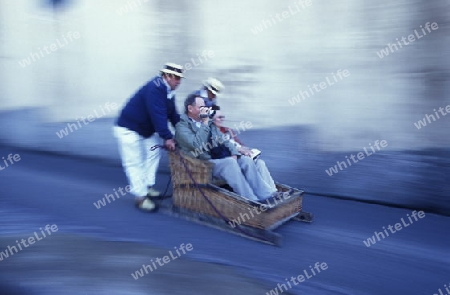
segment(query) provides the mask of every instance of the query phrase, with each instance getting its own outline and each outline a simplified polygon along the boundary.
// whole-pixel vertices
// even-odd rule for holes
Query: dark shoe
[[[159,197],[160,197],[161,193],[152,187],[149,187],[148,189],[147,196],[148,198]]]
[[[158,209],[156,204],[152,201],[146,197],[142,198],[137,198],[135,202],[135,206],[142,211],[147,212],[156,212],[157,210]]]

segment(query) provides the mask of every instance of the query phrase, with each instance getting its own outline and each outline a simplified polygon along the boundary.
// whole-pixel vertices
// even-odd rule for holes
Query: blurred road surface
[[[120,167],[99,162],[22,152],[20,161],[0,171],[0,252],[16,244],[15,240],[26,238],[49,223],[58,225],[58,231],[0,262],[0,284],[7,284],[9,288],[20,288],[17,294],[266,294],[290,278],[307,272],[311,275],[310,267],[317,262],[327,264],[328,268],[296,286],[291,283],[290,294],[433,294],[450,282],[450,239],[448,233],[450,218],[425,212],[425,217],[368,247],[362,242],[384,228],[407,219],[407,214],[411,215],[411,210],[333,199],[322,196],[305,196],[304,209],[315,214],[315,220],[313,224],[289,223],[276,230],[283,235],[283,247],[269,246],[190,222],[160,214],[143,214],[134,208],[131,196],[124,196],[97,210],[93,203],[127,184]],[[156,257],[161,257],[183,243],[193,244],[193,251],[136,281],[129,275]],[[169,175],[160,173],[157,188],[164,189]],[[0,147],[0,156],[15,152],[11,148]]]

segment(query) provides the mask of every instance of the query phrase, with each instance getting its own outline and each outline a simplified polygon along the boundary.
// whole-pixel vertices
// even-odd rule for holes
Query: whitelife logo
[[[387,231],[386,227],[383,226],[384,233],[382,232],[377,232],[375,231],[373,236],[363,241],[366,246],[366,247],[370,247],[371,245],[375,245],[376,242],[381,240],[380,237],[384,239],[389,236],[389,232]],[[400,218],[402,223],[397,223],[393,226],[389,224],[388,228],[391,233],[393,234],[403,229],[402,224],[405,228],[413,224],[413,220],[412,220],[410,215],[408,213],[407,215],[408,219],[410,223],[405,222],[404,218]],[[418,211],[413,211],[412,214],[411,214],[415,221],[419,221],[418,217],[421,219],[425,217],[425,213],[422,211],[416,212]],[[395,226],[395,230],[393,229]]]
[[[423,119],[424,120],[420,120],[416,123],[414,123],[414,124],[417,129],[421,129],[423,127],[427,126],[427,121],[428,119],[428,124],[431,124],[432,123],[431,119],[433,119],[433,122],[441,118],[435,108],[433,110],[435,113],[436,117],[433,114],[429,115],[427,113]],[[445,113],[443,107],[441,107],[437,110],[443,115],[441,116],[446,116],[449,112],[450,114],[450,105],[447,105],[445,108]]]
[[[23,68],[27,66],[31,65],[32,61],[35,62],[40,59],[45,57],[43,50],[44,50],[47,55],[48,55],[57,50],[69,44],[68,38],[72,43],[75,40],[80,38],[80,33],[76,31],[72,33],[70,30],[66,35],[67,35],[67,39],[65,35],[62,35],[64,42],[60,42],[60,40],[56,38],[56,43],[49,44],[51,45],[49,46],[43,46],[42,50],[39,46],[38,51],[38,53],[35,53],[31,52],[27,58],[22,60],[23,61],[19,61],[19,65]]]
[[[178,256],[175,256],[172,252],[172,250],[169,251],[170,257],[167,255],[162,258],[162,259],[158,257],[156,259],[155,258],[156,262],[151,259],[151,265],[147,265],[143,264],[141,269],[131,274],[135,281],[142,277],[146,274],[149,274],[149,269],[151,273],[159,267],[156,264],[156,263],[161,267],[176,259],[177,259],[183,254],[186,254],[186,249],[187,251],[191,251],[193,250],[193,246],[189,243],[185,245],[184,243],[179,246],[179,248],[175,247],[174,248]],[[179,249],[183,253],[181,254],[179,251]]]
[[[137,8],[143,5],[143,3],[145,3],[149,1],[149,0],[137,0],[133,1],[127,1],[127,5],[122,6],[118,9],[116,9],[116,11],[119,16],[123,16],[125,14],[131,11],[135,8]]]
[[[415,35],[414,34],[410,34],[407,38],[409,42],[406,41],[406,37],[402,36],[401,40],[405,46],[406,46],[415,41],[417,36],[417,40],[422,38],[427,34],[425,30],[425,29],[430,33],[431,33],[431,30],[436,30],[439,28],[437,23],[435,22],[431,23],[427,22],[424,29],[421,24],[421,26],[420,27],[422,31],[423,35],[420,35],[416,28],[414,31]],[[396,46],[398,45],[401,49],[402,47],[402,43],[396,37],[397,43],[398,44],[393,43],[395,44],[388,43],[386,47],[378,52],[376,52],[376,53],[380,59],[385,57],[386,56],[399,50],[400,49]],[[393,48],[395,48],[395,51],[394,50]],[[390,50],[391,52],[388,51]]]
[[[444,284],[444,285],[446,292],[445,294],[443,292],[440,287],[438,290],[439,294],[435,293],[433,295],[450,295],[450,291],[449,286],[450,288],[450,282],[448,287],[447,284]]]
[[[313,96],[316,93],[318,93],[325,89],[329,86],[331,86],[337,83],[347,77],[350,76],[350,72],[346,69],[342,70],[340,69],[335,73],[331,73],[333,78],[334,82],[330,81],[329,77],[327,76],[325,80],[327,82],[323,81],[318,84],[314,83],[312,86],[308,85],[309,92],[300,90],[298,94],[287,101],[289,101],[289,102],[292,106],[299,103],[307,97]],[[339,78],[339,81],[336,76],[336,74]]]
[[[209,152],[212,148],[216,147],[221,144],[222,144],[226,141],[230,140],[230,136],[227,134],[223,134],[220,136],[216,136],[216,138],[213,138],[211,142],[205,143],[207,142],[203,142],[201,147],[197,148],[193,151],[191,151],[191,154],[196,158],[200,155],[206,152]],[[249,121],[243,122],[245,121],[241,121],[239,125],[234,124],[235,129],[231,129],[233,133],[237,135],[241,133],[241,131],[245,131],[253,127],[252,123]]]
[[[45,233],[43,229],[39,228],[41,231],[41,236],[36,232],[34,232],[34,236],[29,237],[26,239],[21,239],[21,241],[16,240],[17,246],[22,252],[22,245],[26,248],[32,245],[37,241],[35,240],[39,241],[46,237],[48,235],[50,236],[53,233],[58,231],[58,227],[54,224],[50,226],[50,225],[47,224],[44,229],[47,233],[47,235]],[[10,254],[11,256],[19,252],[19,250],[17,250],[16,246],[8,246],[5,251],[1,252],[0,253],[0,261],[2,261],[7,258],[8,258]],[[13,254],[13,250],[15,251]],[[27,243],[28,240],[28,245]]]
[[[305,278],[307,279],[306,280],[311,278],[315,276],[328,268],[328,267],[327,263],[323,262],[322,263],[316,262],[313,268],[310,264],[310,271],[309,273],[306,269],[302,272],[306,275],[299,274],[297,277],[291,276],[291,279],[285,278],[286,283],[287,284],[283,283],[282,284],[278,283],[276,288],[273,289],[268,292],[266,292],[266,295],[277,295],[283,293],[283,292],[293,288],[291,284],[291,282],[296,286],[303,282],[305,282]]]
[[[0,163],[0,171],[5,169],[11,165],[12,165],[21,160],[21,158],[19,154],[14,154],[16,155],[10,154],[9,154],[6,159],[3,157],[2,157],[4,165],[6,165],[3,167]],[[9,162],[11,164],[8,164],[8,160]]]
[[[111,103],[107,102],[105,105],[107,112],[105,112],[105,109],[101,106],[100,105],[101,111],[101,115],[98,114],[97,110],[94,110],[95,118],[93,114],[87,116],[87,118],[83,117],[80,117],[85,126],[97,119],[101,118],[113,110],[116,110],[119,106],[115,103]],[[67,127],[65,129],[61,129],[58,133],[57,131],[56,134],[59,138],[60,139],[64,137],[77,130],[82,128],[82,126],[80,122],[80,119],[77,119],[78,128],[74,123],[67,123]],[[88,122],[85,121],[87,120]]]
[[[190,58],[190,62],[186,62],[183,67],[184,71],[183,73],[185,74],[189,71],[209,61],[214,57],[215,57],[215,52],[211,50],[203,50],[201,54],[197,53],[197,55],[195,58],[193,57]],[[154,84],[158,87],[163,83],[164,83],[162,78],[160,76],[159,78],[154,80]]]
[[[103,198],[93,203],[94,206],[98,209],[99,209],[106,206],[108,204],[105,202],[111,203],[111,202],[116,200],[113,194],[107,194],[105,193]],[[124,196],[131,191],[131,186],[129,185],[127,185],[124,190],[122,187],[119,187],[117,191],[115,190],[117,189],[113,189],[114,193],[118,200],[120,197],[121,196]],[[118,191],[119,193],[120,191],[120,195],[119,197]]]
[[[255,212],[257,216],[258,215],[270,208],[282,203],[286,200],[290,199],[291,195],[280,195],[275,198],[271,200],[268,200],[267,204],[260,206],[259,209],[257,207],[251,208],[247,208],[251,216],[251,217],[246,213],[240,213],[240,216],[228,222],[231,227],[234,228],[239,225],[255,217]],[[273,204],[271,202],[272,200]]]
[[[370,153],[370,150],[369,152],[365,146],[364,149],[365,154],[363,152],[359,152],[356,156],[352,153],[349,160],[348,156],[345,156],[347,162],[349,166],[352,166],[352,162],[351,163],[350,158],[353,162],[353,163],[357,163],[359,159],[360,160],[361,160],[365,159],[365,155],[367,156],[367,157],[375,153],[376,153],[374,146],[376,147],[379,152],[380,150],[380,145],[382,149],[388,146],[388,144],[386,140],[376,140],[373,147],[371,143],[368,144],[373,152],[374,153]],[[338,166],[341,171],[347,168],[347,165],[344,160],[344,162],[337,161],[337,165],[333,165],[335,166],[325,170],[326,173],[330,176],[339,173]],[[357,156],[358,160],[355,160]]]
[[[276,20],[273,15],[270,16],[270,20],[265,19],[258,25],[251,29],[251,32],[255,35],[264,31],[264,30],[277,24],[277,19],[279,23],[280,22],[290,17],[291,16],[296,14],[304,10],[312,5],[312,1],[310,0],[301,0],[294,4],[294,9],[290,6],[289,5],[289,10],[284,11],[281,13],[277,13],[275,14],[276,18]]]

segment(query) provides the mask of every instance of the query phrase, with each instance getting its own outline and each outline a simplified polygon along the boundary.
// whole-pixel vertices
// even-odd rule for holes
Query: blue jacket
[[[175,107],[175,96],[168,98],[168,88],[161,77],[157,76],[151,80],[138,91],[127,103],[122,110],[120,115],[116,123],[119,126],[124,127],[136,132],[145,138],[152,136],[156,132],[162,138],[166,140],[174,137],[168,126],[168,119],[174,127],[180,120],[180,116]]]

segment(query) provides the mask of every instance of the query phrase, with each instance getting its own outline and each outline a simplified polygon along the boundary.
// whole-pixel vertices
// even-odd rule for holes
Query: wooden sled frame
[[[293,191],[285,200],[280,198],[271,200],[268,206],[261,203],[249,200],[219,185],[225,184],[213,180],[212,175],[213,163],[206,160],[195,159],[177,150],[169,153],[169,161],[173,186],[172,198],[157,201],[160,209],[169,214],[192,221],[224,230],[247,238],[274,245],[281,246],[281,235],[273,231],[289,220],[312,222],[313,214],[302,211],[302,199],[304,191],[276,182],[277,189],[282,192]]]

